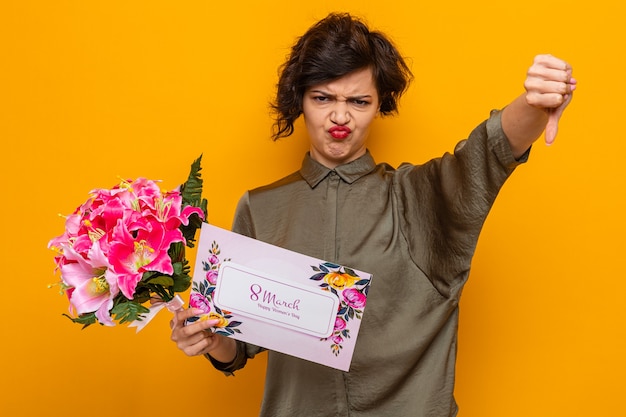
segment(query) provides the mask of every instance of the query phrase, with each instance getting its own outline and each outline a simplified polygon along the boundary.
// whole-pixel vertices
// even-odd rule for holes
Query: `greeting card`
[[[366,303],[372,274],[291,251],[204,223],[201,230],[189,306],[204,310],[203,318],[220,320],[213,330],[218,334],[345,371],[349,369]]]

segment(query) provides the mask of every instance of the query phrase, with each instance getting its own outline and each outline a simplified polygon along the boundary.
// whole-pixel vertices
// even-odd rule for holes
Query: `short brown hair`
[[[294,132],[294,122],[302,113],[302,102],[306,89],[322,82],[339,78],[354,71],[368,67],[372,69],[380,103],[380,114],[387,115],[397,112],[399,99],[407,88],[413,76],[405,61],[391,41],[382,32],[370,31],[365,23],[347,13],[332,13],[312,26],[293,46],[287,59],[281,68],[275,100],[271,105],[276,117],[274,125],[273,140],[289,136]]]

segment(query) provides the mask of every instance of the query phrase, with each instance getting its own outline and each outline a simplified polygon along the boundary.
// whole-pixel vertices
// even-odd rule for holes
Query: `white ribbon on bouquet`
[[[159,311],[165,307],[168,310],[173,313],[180,309],[184,306],[184,302],[182,298],[181,298],[177,293],[171,301],[165,302],[159,299],[155,299],[158,301],[153,301],[148,313],[140,320],[136,320],[130,323],[127,327],[137,327],[136,332],[141,331],[156,315]]]

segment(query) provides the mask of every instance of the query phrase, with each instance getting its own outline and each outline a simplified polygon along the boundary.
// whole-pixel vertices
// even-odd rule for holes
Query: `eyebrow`
[[[310,93],[319,94],[321,94],[328,97],[334,98],[338,97],[336,96],[338,95],[329,93],[323,90],[310,90]],[[351,96],[346,97],[347,100],[361,99],[372,98],[372,95],[368,94],[364,94],[358,95],[359,94]]]

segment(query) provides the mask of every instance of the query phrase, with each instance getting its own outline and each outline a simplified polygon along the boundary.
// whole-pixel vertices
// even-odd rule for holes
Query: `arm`
[[[509,141],[513,153],[516,158],[521,157],[545,129],[546,133],[546,143],[551,145],[556,135],[558,121],[562,113],[571,100],[573,92],[576,86],[576,81],[572,76],[572,67],[564,61],[550,55],[538,55],[528,71],[524,86],[527,92],[516,99],[503,110],[502,117],[502,127]]]

